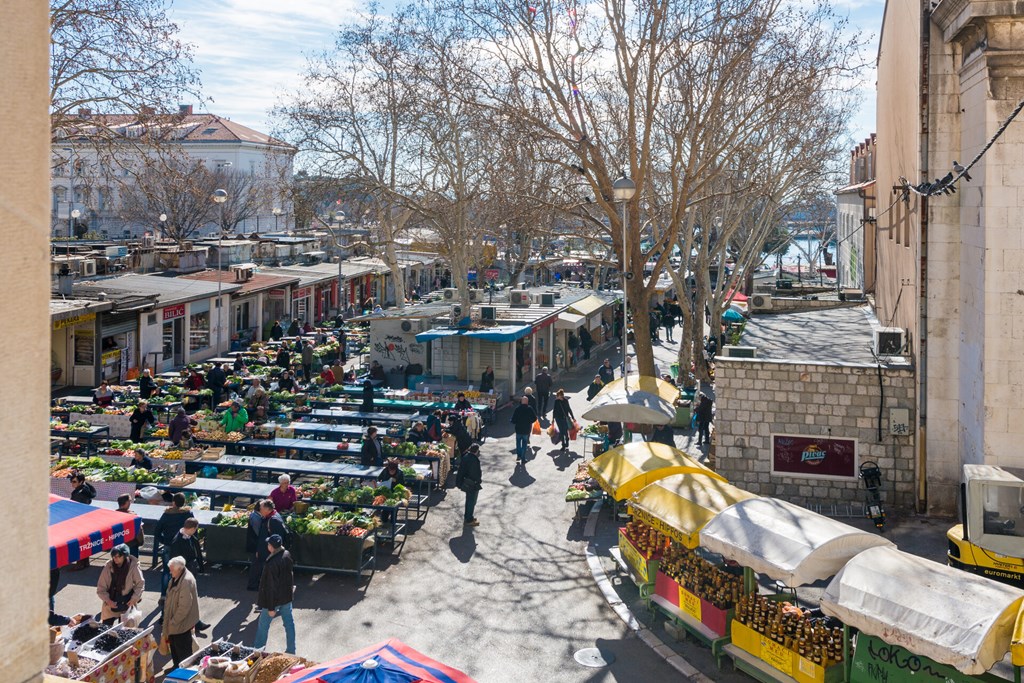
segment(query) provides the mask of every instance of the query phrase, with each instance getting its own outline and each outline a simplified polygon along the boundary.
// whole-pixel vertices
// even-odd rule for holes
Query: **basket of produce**
[[[172,478],[169,483],[171,487],[185,487],[195,482],[198,475],[194,474],[184,474],[178,475]]]

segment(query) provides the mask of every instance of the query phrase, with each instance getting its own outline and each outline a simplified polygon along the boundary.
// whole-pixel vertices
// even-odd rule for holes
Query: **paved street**
[[[570,456],[559,456],[546,437],[534,437],[535,456],[525,469],[515,472],[509,410],[500,412],[482,449],[484,486],[477,509],[479,528],[463,528],[461,521],[463,494],[455,488],[435,496],[434,505],[421,528],[411,535],[397,559],[383,558],[384,571],[378,571],[367,586],[356,589],[353,579],[300,573],[295,603],[299,654],[320,662],[390,637],[398,637],[431,656],[468,672],[479,681],[634,681],[675,679],[680,676],[628,631],[597,590],[583,556],[582,524],[573,521],[573,507],[562,500],[586,441],[576,441]],[[254,594],[244,591],[245,578],[241,569],[216,569],[199,578],[203,618],[214,625],[211,636],[251,641],[255,634]],[[56,605],[61,612],[99,611],[94,588],[101,564],[98,559],[88,571],[66,574]],[[616,661],[607,669],[588,669],[573,661],[573,652],[594,645],[614,655]],[[156,606],[159,570],[146,570],[148,591],[142,607],[152,609]],[[564,387],[575,392],[589,384],[597,358]],[[268,647],[284,649],[283,627],[275,621]],[[575,412],[583,412],[586,394],[572,399]]]

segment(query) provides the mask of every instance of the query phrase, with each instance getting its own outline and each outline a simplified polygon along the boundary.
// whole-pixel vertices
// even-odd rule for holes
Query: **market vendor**
[[[276,509],[282,513],[287,512],[292,510],[298,498],[297,491],[291,484],[290,476],[286,474],[279,475],[279,486],[270,493],[270,498],[274,503]]]
[[[190,436],[189,431],[191,427],[198,424],[196,420],[189,417],[183,407],[179,407],[176,412],[176,416],[171,420],[168,426],[168,437],[173,444],[177,445],[183,440]]]
[[[291,356],[286,346],[282,345],[277,354],[275,361],[276,365],[283,369],[289,369],[291,362]]]
[[[324,365],[320,375],[321,382],[324,387],[333,386],[336,382],[336,378],[331,367],[332,366]]]
[[[417,444],[431,441],[431,440],[424,423],[421,421],[417,421],[413,426],[407,436],[407,440],[411,443]]]
[[[459,391],[453,410],[461,412],[467,412],[473,410],[472,404],[466,399],[465,393]]]
[[[443,414],[441,410],[436,410],[426,419],[426,427],[427,435],[430,441],[440,441],[442,437],[442,420]]]
[[[198,391],[204,388],[205,384],[205,381],[201,374],[194,368],[192,368],[189,375],[186,379],[184,384],[186,389],[190,391]]]
[[[106,407],[112,404],[114,397],[114,393],[110,388],[106,380],[102,380],[98,388],[94,390],[94,396],[93,401],[97,406]]]
[[[394,488],[397,485],[405,485],[405,476],[396,458],[390,458],[385,462],[385,466],[377,477],[377,481],[390,488]],[[382,510],[381,517],[383,523],[388,524],[392,521],[392,510]]]
[[[495,375],[492,366],[487,366],[481,376],[480,389],[481,393],[488,393],[494,390]]]
[[[380,466],[383,461],[383,453],[382,446],[378,437],[378,427],[370,426],[367,430],[361,449],[361,465],[368,467],[371,466]]]
[[[254,378],[251,386],[247,393],[247,402],[246,406],[249,413],[255,421],[265,421],[269,410],[269,395],[263,387],[259,378]]]
[[[207,386],[212,390],[211,404],[211,408],[215,408],[221,402],[225,388],[227,375],[224,369],[224,364],[215,364],[208,374],[206,380]],[[236,363],[240,361],[240,357],[236,357]]]
[[[374,380],[380,380],[382,381],[386,379],[386,374],[383,368],[379,361],[374,360],[371,365],[369,372],[369,379]]]
[[[153,464],[151,459],[144,449],[140,448],[136,448],[133,453],[133,458],[131,464],[134,467],[149,470],[153,470]]]
[[[232,368],[235,375],[241,375],[245,370],[245,366],[244,361],[241,355],[236,355]]]
[[[297,319],[293,319],[287,331],[287,336],[291,337],[295,337],[301,335],[301,328]]]
[[[101,619],[105,624],[112,625],[117,621],[121,614],[138,604],[143,596],[145,584],[139,560],[131,556],[129,547],[123,543],[114,547],[110,552],[110,558],[102,569],[97,585],[97,594],[102,602]]]
[[[158,389],[151,375],[151,372],[148,368],[143,370],[141,375],[139,378],[139,394],[142,399],[147,399],[158,392]]]
[[[239,399],[235,399],[231,404],[228,410],[224,411],[221,418],[221,425],[226,433],[243,432],[249,420],[248,412],[242,407],[242,403]]]
[[[148,401],[142,400],[138,404],[129,417],[130,427],[130,440],[137,443],[142,440],[142,431],[147,423],[151,425],[155,426],[157,421],[155,416],[149,408]]]
[[[278,379],[278,390],[293,393],[296,391],[296,384],[289,371],[283,371]]]
[[[69,478],[72,488],[70,499],[76,502],[88,505],[92,503],[93,499],[97,496],[97,492],[95,488],[92,484],[86,481],[85,475],[77,470],[73,470]]]
[[[270,336],[273,340],[278,341],[284,336],[284,332],[280,322],[275,320],[271,328],[270,332]]]

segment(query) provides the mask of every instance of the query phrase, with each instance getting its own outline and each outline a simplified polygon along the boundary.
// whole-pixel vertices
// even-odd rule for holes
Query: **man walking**
[[[249,534],[247,546],[251,555],[247,590],[258,591],[260,579],[268,553],[266,546],[266,541],[268,537],[275,534],[283,538],[288,534],[282,518],[276,511],[272,500],[266,499],[259,502],[256,512],[250,515],[249,526]]]
[[[698,445],[706,444],[710,445],[710,426],[713,416],[713,400],[705,394],[701,394],[699,402],[695,412],[698,429]]]
[[[456,480],[457,487],[465,492],[464,526],[478,526],[479,522],[475,517],[475,507],[482,484],[482,474],[479,456],[479,445],[473,443],[462,457]]]
[[[534,423],[538,418],[536,413],[529,404],[528,398],[524,396],[512,415],[511,422],[515,425],[516,442],[517,464],[525,464],[526,460],[526,455],[529,448],[529,443],[531,431]]]
[[[265,542],[267,556],[259,584],[257,604],[260,609],[256,636],[252,647],[260,650],[266,645],[270,624],[273,618],[280,615],[284,624],[286,639],[286,654],[296,654],[296,645],[295,626],[292,611],[294,588],[293,561],[288,551],[284,549],[282,536],[272,533]]]
[[[599,369],[599,374],[603,384],[608,384],[614,380],[614,369],[610,362],[610,360],[605,358],[602,365]]]
[[[536,377],[535,382],[538,404],[537,411],[540,416],[546,415],[548,402],[553,381],[549,373],[548,367],[544,366]]]
[[[212,391],[212,403],[211,408],[216,409],[223,399],[223,394],[227,377],[223,364],[217,364],[207,375],[206,381],[207,385]]]

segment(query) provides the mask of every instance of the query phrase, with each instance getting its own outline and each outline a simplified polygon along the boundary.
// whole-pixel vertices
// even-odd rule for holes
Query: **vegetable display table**
[[[308,412],[295,412],[294,416],[308,416],[322,421],[344,424],[356,424],[366,421],[376,424],[400,424],[404,426],[410,426],[414,421],[426,420],[423,416],[416,414],[393,412],[365,412],[357,410],[347,410],[339,408],[320,407]],[[312,400],[311,404],[315,405],[322,402]]]
[[[74,430],[70,429],[62,430],[51,429],[50,437],[64,440],[64,446],[68,445],[68,441],[72,439],[79,441],[84,442],[86,452],[91,453],[95,452],[97,443],[104,442],[109,443],[110,437],[110,430],[109,426],[103,425],[93,425],[87,430]],[[60,449],[63,455],[64,448]]]
[[[292,422],[286,427],[293,430],[296,435],[308,435],[322,439],[350,439],[357,440],[362,438],[365,432],[365,427],[341,424],[332,424],[324,422]],[[329,419],[329,417],[318,416],[314,413],[326,411],[313,411],[315,417],[319,419]]]

